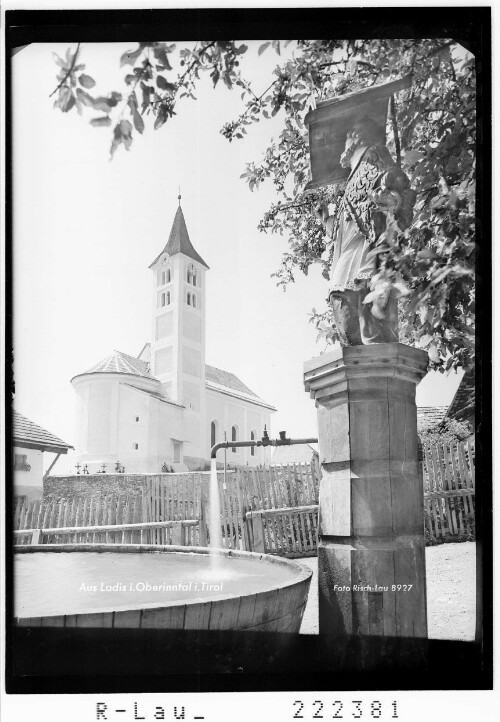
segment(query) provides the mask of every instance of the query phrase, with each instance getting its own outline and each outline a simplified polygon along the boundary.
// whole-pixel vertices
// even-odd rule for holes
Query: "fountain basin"
[[[17,626],[42,627],[99,627],[228,630],[241,630],[298,633],[307,599],[312,572],[298,563],[264,554],[197,547],[113,544],[64,544],[17,546],[14,566],[15,582],[14,616]]]

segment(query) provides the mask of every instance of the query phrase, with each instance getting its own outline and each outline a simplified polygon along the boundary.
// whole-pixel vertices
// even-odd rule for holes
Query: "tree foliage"
[[[391,218],[373,250],[380,258],[380,270],[373,282],[379,287],[394,286],[400,289],[401,341],[427,349],[432,367],[442,370],[470,365],[474,352],[474,305],[476,108],[474,60],[452,39],[373,40],[271,41],[261,44],[257,53],[275,52],[278,61],[266,90],[257,94],[242,73],[240,63],[249,47],[234,41],[210,41],[179,49],[166,42],[140,43],[122,56],[124,91],[96,97],[91,92],[95,84],[80,61],[80,46],[56,61],[60,67],[55,105],[65,113],[75,108],[80,114],[89,113],[92,126],[112,126],[111,155],[122,145],[129,150],[135,133],[144,133],[148,115],[157,130],[175,114],[178,102],[184,98],[194,99],[197,82],[207,73],[215,88],[220,82],[241,94],[242,111],[237,118],[228,120],[220,131],[230,142],[244,138],[250,125],[279,113],[283,126],[278,137],[272,140],[262,158],[249,160],[241,176],[253,192],[264,182],[273,183],[276,199],[259,223],[260,231],[287,236],[289,247],[273,277],[285,289],[299,271],[306,274],[313,263],[320,263],[324,278],[328,278],[332,249],[326,245],[324,231],[315,211],[321,202],[337,203],[343,192],[339,185],[304,193],[305,184],[310,180],[308,138],[303,116],[317,101],[408,74],[412,77],[411,87],[395,96],[394,115],[388,123],[388,148],[399,158],[418,195],[413,222],[403,233]],[[310,319],[327,342],[338,339],[327,308],[312,311]]]

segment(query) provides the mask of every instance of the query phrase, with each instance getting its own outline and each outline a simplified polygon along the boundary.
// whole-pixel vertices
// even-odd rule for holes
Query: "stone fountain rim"
[[[273,585],[259,592],[251,591],[245,594],[222,594],[209,597],[199,597],[189,600],[177,600],[166,603],[151,602],[138,604],[98,608],[90,610],[85,614],[99,614],[115,612],[163,609],[167,607],[188,606],[203,603],[250,597],[256,594],[265,594],[279,589],[283,589],[311,579],[312,575],[312,570],[296,561],[263,553],[205,547],[190,547],[175,545],[119,544],[108,544],[79,543],[75,544],[50,544],[28,545],[14,545],[14,553],[55,552],[100,552],[125,553],[129,552],[152,553],[174,553],[207,555],[216,552],[217,556],[242,558],[258,562],[271,563],[287,567],[296,574],[287,582]],[[67,616],[75,616],[70,612],[66,614],[57,614],[43,615],[44,618]],[[19,621],[25,618],[19,617]]]

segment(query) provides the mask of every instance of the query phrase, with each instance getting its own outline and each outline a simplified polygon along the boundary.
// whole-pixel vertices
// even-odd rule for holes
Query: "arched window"
[[[253,431],[251,431],[250,438],[251,436],[251,441],[254,441],[255,439],[255,432]],[[255,456],[255,446],[252,446],[251,449],[251,456]]]
[[[171,270],[169,267],[166,272],[166,283],[170,283],[171,281]]]
[[[170,292],[169,290],[166,294],[166,305],[170,305],[171,301],[171,297]]]
[[[189,291],[187,294],[187,305],[191,305],[191,294]]]
[[[211,423],[211,449],[217,442],[217,423],[214,419]]]
[[[192,272],[190,266],[187,271],[187,282],[190,283],[191,283],[192,276]]]
[[[162,293],[161,296],[161,304],[162,308],[164,305],[165,307],[166,299],[165,293]]]
[[[164,285],[166,282],[166,272],[164,271],[162,271],[161,276],[161,285]]]
[[[231,433],[231,440],[234,441],[232,442],[237,441],[237,426],[232,426]],[[232,447],[232,452],[235,453],[236,453],[236,448],[234,447]]]
[[[194,271],[192,277],[192,282],[193,286],[196,286],[197,284],[197,275],[196,271]]]
[[[194,294],[192,294],[192,304],[195,309],[196,307],[196,295]]]

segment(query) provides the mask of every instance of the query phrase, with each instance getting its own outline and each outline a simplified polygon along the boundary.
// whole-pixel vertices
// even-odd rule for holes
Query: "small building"
[[[292,464],[296,463],[305,464],[310,464],[314,458],[318,456],[317,445],[305,444],[300,444],[296,445],[287,445],[274,447],[271,459],[271,465],[275,466]]]
[[[71,379],[76,395],[76,444],[77,462],[87,465],[89,473],[99,471],[103,463],[110,472],[120,465],[129,473],[158,473],[165,469],[176,471],[204,469],[210,464],[210,448],[220,441],[260,440],[265,426],[270,431],[270,416],[276,409],[258,396],[233,373],[205,363],[206,331],[205,325],[207,264],[194,248],[188,233],[182,209],[179,203],[167,243],[151,264],[153,305],[150,323],[151,337],[136,357],[117,350],[91,368]],[[249,447],[228,450],[228,462],[232,465],[257,465],[269,462],[269,448]]]
[[[417,407],[417,430],[419,434],[425,433],[438,428],[445,418],[448,408],[447,406],[423,406],[421,407]]]
[[[28,500],[41,499],[43,490],[43,453],[47,452],[56,454],[55,458],[47,471],[47,475],[52,469],[61,454],[65,454],[73,447],[42,427],[36,424],[18,412],[13,410],[13,444],[14,496],[25,496]]]
[[[447,411],[447,418],[467,424],[472,435],[475,429],[475,408],[476,404],[475,395],[475,369],[472,367],[465,371],[454,397]]]

